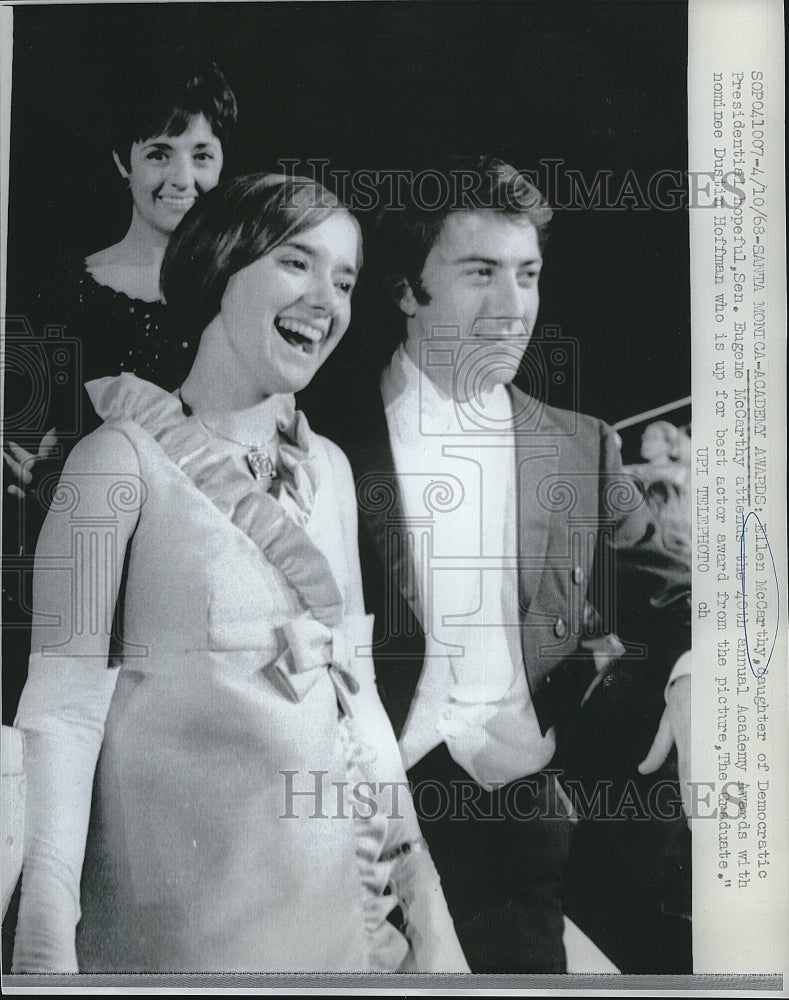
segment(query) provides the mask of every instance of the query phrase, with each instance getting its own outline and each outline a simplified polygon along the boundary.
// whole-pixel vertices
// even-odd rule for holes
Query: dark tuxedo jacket
[[[529,686],[542,730],[567,719],[577,708],[595,669],[585,641],[613,631],[627,647],[625,656],[661,672],[663,683],[680,654],[690,648],[690,572],[663,547],[638,483],[623,472],[618,446],[612,430],[600,420],[546,406],[511,386],[516,447],[517,519],[520,636]],[[368,389],[366,398],[353,397],[354,416],[336,436],[351,462],[357,489],[360,553],[367,611],[375,614],[374,653],[379,692],[399,737],[423,667],[425,647],[419,596],[408,546],[429,540],[431,512],[428,508],[422,526],[405,522],[380,391],[376,385]]]

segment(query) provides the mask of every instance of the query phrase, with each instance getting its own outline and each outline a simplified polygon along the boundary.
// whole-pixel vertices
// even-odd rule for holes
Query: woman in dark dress
[[[126,235],[117,243],[88,256],[77,282],[77,312],[83,322],[98,321],[85,331],[90,340],[87,360],[88,374],[111,375],[130,370],[141,376],[177,384],[181,342],[168,326],[159,288],[159,269],[172,232],[200,196],[217,185],[222,171],[224,148],[236,121],[236,100],[223,75],[214,63],[199,60],[186,50],[178,50],[152,73],[147,65],[140,86],[127,89],[129,108],[119,108],[113,137],[113,158],[119,174],[128,185],[132,201],[132,219]],[[111,318],[109,332],[98,325]]]
[[[174,49],[138,65],[138,80],[125,78],[123,95],[115,104],[111,140],[113,161],[131,196],[132,211],[129,229],[121,240],[80,260],[66,263],[54,294],[50,282],[39,298],[47,301],[45,321],[63,327],[65,338],[79,344],[79,385],[98,377],[130,372],[168,386],[178,384],[184,341],[169,324],[159,288],[159,270],[171,234],[199,196],[217,185],[222,171],[225,148],[237,118],[236,98],[217,65],[184,49]],[[59,467],[76,440],[97,424],[91,406],[83,394],[78,421],[74,420],[74,399],[68,391],[59,394],[54,378],[50,378],[51,399],[47,431],[36,456],[8,440],[5,458],[13,476],[8,492],[20,496],[32,492],[44,469],[35,467],[41,460],[54,457]]]
[[[3,633],[4,673],[3,720],[11,720],[23,681],[29,641],[30,579],[37,538],[66,457],[78,440],[100,424],[82,386],[93,379],[129,372],[171,389],[181,381],[183,355],[190,345],[170,324],[159,286],[159,270],[171,235],[196,200],[219,183],[226,148],[237,119],[236,99],[218,65],[181,47],[150,54],[136,64],[135,71],[121,74],[123,86],[114,100],[109,144],[119,176],[128,187],[132,201],[130,226],[121,240],[82,259],[67,260],[59,273],[42,280],[35,309],[41,330],[52,325],[62,328],[62,342],[75,351],[69,379],[58,367],[58,351],[40,355],[40,341],[31,342],[32,356],[8,367],[6,414],[15,411],[8,397],[22,399],[20,411],[30,414],[19,430],[24,447],[8,432],[4,441],[5,491],[19,502],[7,501],[4,510],[3,618],[11,627]],[[40,376],[44,394],[39,407],[32,407],[29,371],[44,362]]]

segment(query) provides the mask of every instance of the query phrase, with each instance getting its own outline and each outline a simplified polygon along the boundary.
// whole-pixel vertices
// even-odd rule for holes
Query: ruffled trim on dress
[[[171,394],[130,374],[90,381],[85,386],[98,415],[103,419],[131,419],[150,434],[169,457],[206,497],[260,548],[265,557],[281,571],[307,611],[328,627],[339,627],[343,616],[343,600],[326,557],[274,497],[260,490],[259,483],[239,470],[230,455],[216,455],[215,444],[199,421],[184,414],[181,403]],[[310,432],[305,416],[296,410],[293,396],[270,397],[280,438],[278,466],[282,488],[302,512],[308,513],[311,508],[316,485],[309,450]]]
[[[398,858],[395,852],[387,859],[382,857],[382,845],[387,842],[388,826],[393,820],[386,815],[380,798],[376,796],[368,809],[353,800],[348,806],[354,827],[357,860],[363,895],[362,899],[371,970],[377,972],[394,972],[401,966],[410,951],[409,940],[387,918],[400,904],[392,874]],[[375,787],[365,768],[365,753],[370,751],[354,738],[347,724],[347,718],[340,722],[340,731],[346,758],[346,772],[351,788]]]

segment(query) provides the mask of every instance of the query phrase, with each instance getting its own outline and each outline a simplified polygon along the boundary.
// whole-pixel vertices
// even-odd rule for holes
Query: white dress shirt
[[[550,762],[556,748],[553,729],[542,735],[529,692],[521,650],[518,599],[515,448],[510,398],[505,386],[498,386],[473,405],[484,406],[486,426],[502,429],[492,434],[475,432],[452,399],[445,398],[400,347],[382,377],[382,393],[404,515],[417,540],[412,555],[420,604],[419,615],[426,637],[425,664],[400,742],[407,769],[444,741],[455,761],[486,789],[538,772]]]

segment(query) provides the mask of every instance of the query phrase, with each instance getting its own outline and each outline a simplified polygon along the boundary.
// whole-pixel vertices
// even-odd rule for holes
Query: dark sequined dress
[[[189,340],[175,334],[164,302],[138,300],[99,283],[87,270],[83,259],[73,258],[57,273],[48,274],[31,299],[17,337],[13,338],[7,364],[5,415],[21,415],[6,422],[5,434],[34,455],[47,428],[56,427],[58,445],[52,458],[35,463],[33,482],[25,488],[25,500],[3,497],[3,620],[9,627],[3,630],[3,657],[11,666],[4,671],[3,722],[11,722],[24,677],[28,650],[33,558],[39,533],[67,456],[78,441],[101,423],[83,386],[95,378],[131,373],[170,391],[179,385],[191,364]]]
[[[168,328],[166,305],[160,301],[151,302],[130,297],[96,281],[84,267],[75,277],[73,302],[67,304],[65,335],[77,339],[82,347],[85,380],[128,372],[168,389],[174,388],[182,375],[179,365],[189,344]]]
[[[57,427],[59,441],[67,453],[79,438],[97,426],[98,421],[83,387],[86,382],[102,377],[130,373],[169,390],[176,388],[188,370],[189,340],[172,329],[164,302],[139,300],[100,283],[87,271],[84,261],[76,261],[66,269],[61,294],[54,299],[44,318],[47,325],[56,327],[73,361],[68,372],[50,374],[51,404],[46,427]]]

